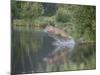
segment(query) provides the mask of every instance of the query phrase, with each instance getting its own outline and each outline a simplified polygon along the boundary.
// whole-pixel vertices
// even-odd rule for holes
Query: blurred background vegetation
[[[81,41],[82,42],[93,42],[95,46],[95,44],[96,38],[96,6],[80,5],[65,4],[47,3],[32,2],[16,1],[12,0],[12,6],[11,4],[12,10],[11,8],[12,16],[11,15],[12,22],[12,26],[11,24],[12,30],[12,37],[14,37],[13,41],[12,39],[13,45],[12,43],[13,49],[15,48],[20,50],[18,46],[16,45],[19,43],[15,43],[19,40],[21,41],[21,47],[23,47],[23,48],[27,46],[31,48],[34,51],[36,51],[36,48],[40,48],[39,44],[41,45],[40,41],[42,40],[38,38],[36,37],[41,37],[40,36],[41,32],[39,35],[35,35],[33,36],[38,36],[33,38],[32,37],[32,32],[28,31],[33,29],[34,32],[35,28],[37,31],[42,31],[44,26],[47,25],[53,25],[57,27],[60,27],[65,29],[65,31],[68,31],[71,36],[77,40]],[[96,67],[95,49],[95,47],[96,46],[89,47],[89,48],[83,45],[82,48],[79,47],[81,46],[78,46],[78,50],[76,47],[76,50],[73,55],[74,55],[74,59],[76,55],[77,60],[76,58],[77,61],[83,61],[80,63],[76,63],[78,64],[72,63],[70,63],[69,66],[66,63],[62,66],[64,66],[64,70],[70,70],[87,69],[91,69]],[[14,28],[22,29],[22,30],[19,36],[20,36],[20,38],[16,38],[18,37],[17,33],[13,32]],[[29,30],[24,31],[24,28],[29,29]],[[89,60],[84,59],[88,57],[88,55],[90,55],[88,59]],[[81,49],[86,48],[84,47],[88,48],[82,51]],[[50,66],[51,65],[47,66],[49,71]],[[31,41],[29,43],[29,39],[33,41]],[[35,40],[39,39],[38,40],[38,41]],[[30,34],[27,33],[29,32]],[[92,56],[91,54],[92,51]],[[15,34],[17,35],[14,35]],[[82,59],[84,60],[81,60]]]
[[[96,28],[96,19],[95,15],[96,11],[96,7],[94,6],[89,6],[77,5],[63,4],[47,3],[38,3],[28,2],[14,1],[12,0],[12,10],[11,8],[12,14],[12,20],[13,24],[12,24],[13,26],[20,25],[18,26],[22,25],[28,27],[26,26],[31,26],[35,28],[38,27],[38,28],[42,28],[44,24],[45,25],[53,25],[64,28],[67,31],[74,37],[77,38],[81,38],[81,36],[84,40],[89,41],[95,41],[96,36],[95,38],[96,32],[95,34]]]

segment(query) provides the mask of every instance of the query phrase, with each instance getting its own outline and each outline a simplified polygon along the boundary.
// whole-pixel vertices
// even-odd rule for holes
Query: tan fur
[[[47,26],[48,30],[48,32],[50,32],[56,35],[59,35],[66,38],[68,37],[68,33],[65,32],[64,29],[59,28],[51,26]]]

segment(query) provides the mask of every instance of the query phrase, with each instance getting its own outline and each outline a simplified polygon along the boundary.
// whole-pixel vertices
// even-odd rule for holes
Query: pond
[[[28,29],[27,27],[27,29],[23,28],[19,29],[20,28],[16,29],[18,28],[14,29],[12,29],[12,34],[11,38],[12,36],[11,43],[11,69],[12,75],[17,74],[21,74],[36,73],[45,72],[60,71],[60,70],[56,69],[58,70],[51,70],[52,68],[56,68],[54,67],[53,66],[49,71],[47,67],[51,65],[46,65],[48,64],[44,62],[43,59],[52,53],[55,48],[56,47],[51,44],[55,41],[55,39],[51,37],[46,33],[41,30]],[[93,58],[94,59],[93,64],[95,64],[95,43],[78,43],[78,44],[76,43],[75,47],[72,53],[70,58],[72,59],[70,61],[73,63],[77,64],[77,65],[81,63],[85,63],[87,66],[88,64],[87,65],[88,62],[87,61],[91,58]],[[96,67],[94,66],[93,68],[89,67],[91,68],[82,68],[83,69],[93,69]],[[72,70],[71,68],[69,69],[68,70],[68,66],[66,70],[65,68],[63,71]],[[58,64],[57,68],[61,68],[62,69]],[[75,70],[82,69],[80,68],[76,69],[75,68],[74,71]],[[52,65],[55,66],[55,64]]]

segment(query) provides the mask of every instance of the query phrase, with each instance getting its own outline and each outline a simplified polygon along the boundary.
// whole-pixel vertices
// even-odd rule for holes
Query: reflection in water
[[[74,48],[75,44],[74,40],[73,39],[73,38],[68,39],[70,40],[65,40],[67,41],[60,39],[59,41],[56,37],[54,38],[48,34],[44,32],[32,30],[33,29],[14,29],[12,32],[12,45],[11,49],[12,47],[11,59],[12,57],[11,61],[11,65],[12,75],[24,73],[44,72],[48,72],[48,68],[47,68],[50,64],[48,66],[46,62],[44,62],[44,58],[51,58],[51,61],[49,59],[49,62],[53,62],[52,61],[52,57],[54,62],[52,63],[56,65],[52,65],[54,66],[58,65],[57,67],[54,67],[53,68],[54,70],[53,71],[59,71],[61,70],[57,68],[61,65],[58,64],[57,65],[58,60],[57,62],[55,61],[54,60],[57,60],[57,56],[53,56],[56,55],[57,52],[59,56],[59,50],[62,51],[60,50],[65,50],[66,48],[71,50],[72,49]],[[75,47],[75,48],[72,53],[73,58],[71,59],[74,61],[79,61],[83,59],[85,59],[80,55],[83,55],[87,57],[88,59],[88,56],[92,56],[91,55],[95,49],[95,44],[91,45],[92,44],[79,44],[79,46]],[[63,57],[64,59],[63,53],[59,58],[61,57],[62,58]],[[63,61],[61,59],[59,61]],[[60,62],[60,64],[63,63],[61,62]],[[56,68],[57,70],[54,69],[54,68]],[[76,56],[77,58],[77,59],[75,58]],[[84,62],[83,60],[82,62]]]
[[[58,36],[59,33],[60,35],[64,33],[65,35],[66,36],[67,36],[65,32],[64,31],[52,26],[47,26],[44,30],[44,32],[48,34],[49,36],[54,38],[55,40],[53,43],[54,46],[56,46],[55,52],[62,49],[62,48],[66,48],[72,50],[74,48],[75,44],[75,43],[74,39],[70,36],[64,38],[63,36]],[[60,38],[59,39],[59,37],[60,37]]]
[[[50,26],[46,26],[44,30],[45,34],[46,33],[51,37],[55,39],[56,40],[52,42],[52,45],[55,46],[55,50],[54,48],[51,54],[49,54],[49,56],[44,58],[44,61],[48,63],[53,64],[55,61],[57,63],[63,61],[61,62],[66,63],[66,58],[68,62],[69,59],[68,59],[72,52],[73,49],[74,51],[73,47],[74,49],[75,43],[74,39],[70,36],[62,29],[60,29],[56,27]]]
[[[75,45],[75,40],[74,42],[73,38],[69,38],[71,39],[64,40],[58,39],[54,42],[53,43],[54,46],[56,46],[55,52],[56,52],[62,49],[62,48],[66,48],[70,50],[72,50],[73,49]]]

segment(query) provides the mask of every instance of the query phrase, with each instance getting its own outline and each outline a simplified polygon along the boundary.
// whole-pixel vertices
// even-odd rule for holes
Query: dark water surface
[[[47,34],[43,32],[38,30],[28,29],[13,29],[12,32],[12,36],[11,43],[12,41],[11,50],[11,69],[12,75],[19,74],[30,73],[45,72],[46,67],[46,63],[43,62],[43,58],[48,56],[55,48],[52,44],[55,40]],[[72,54],[72,58],[71,58],[73,62],[77,63],[81,62],[85,62],[85,60],[86,60],[92,55],[93,55],[94,52],[95,54],[95,43],[80,43],[76,45],[74,49]]]

